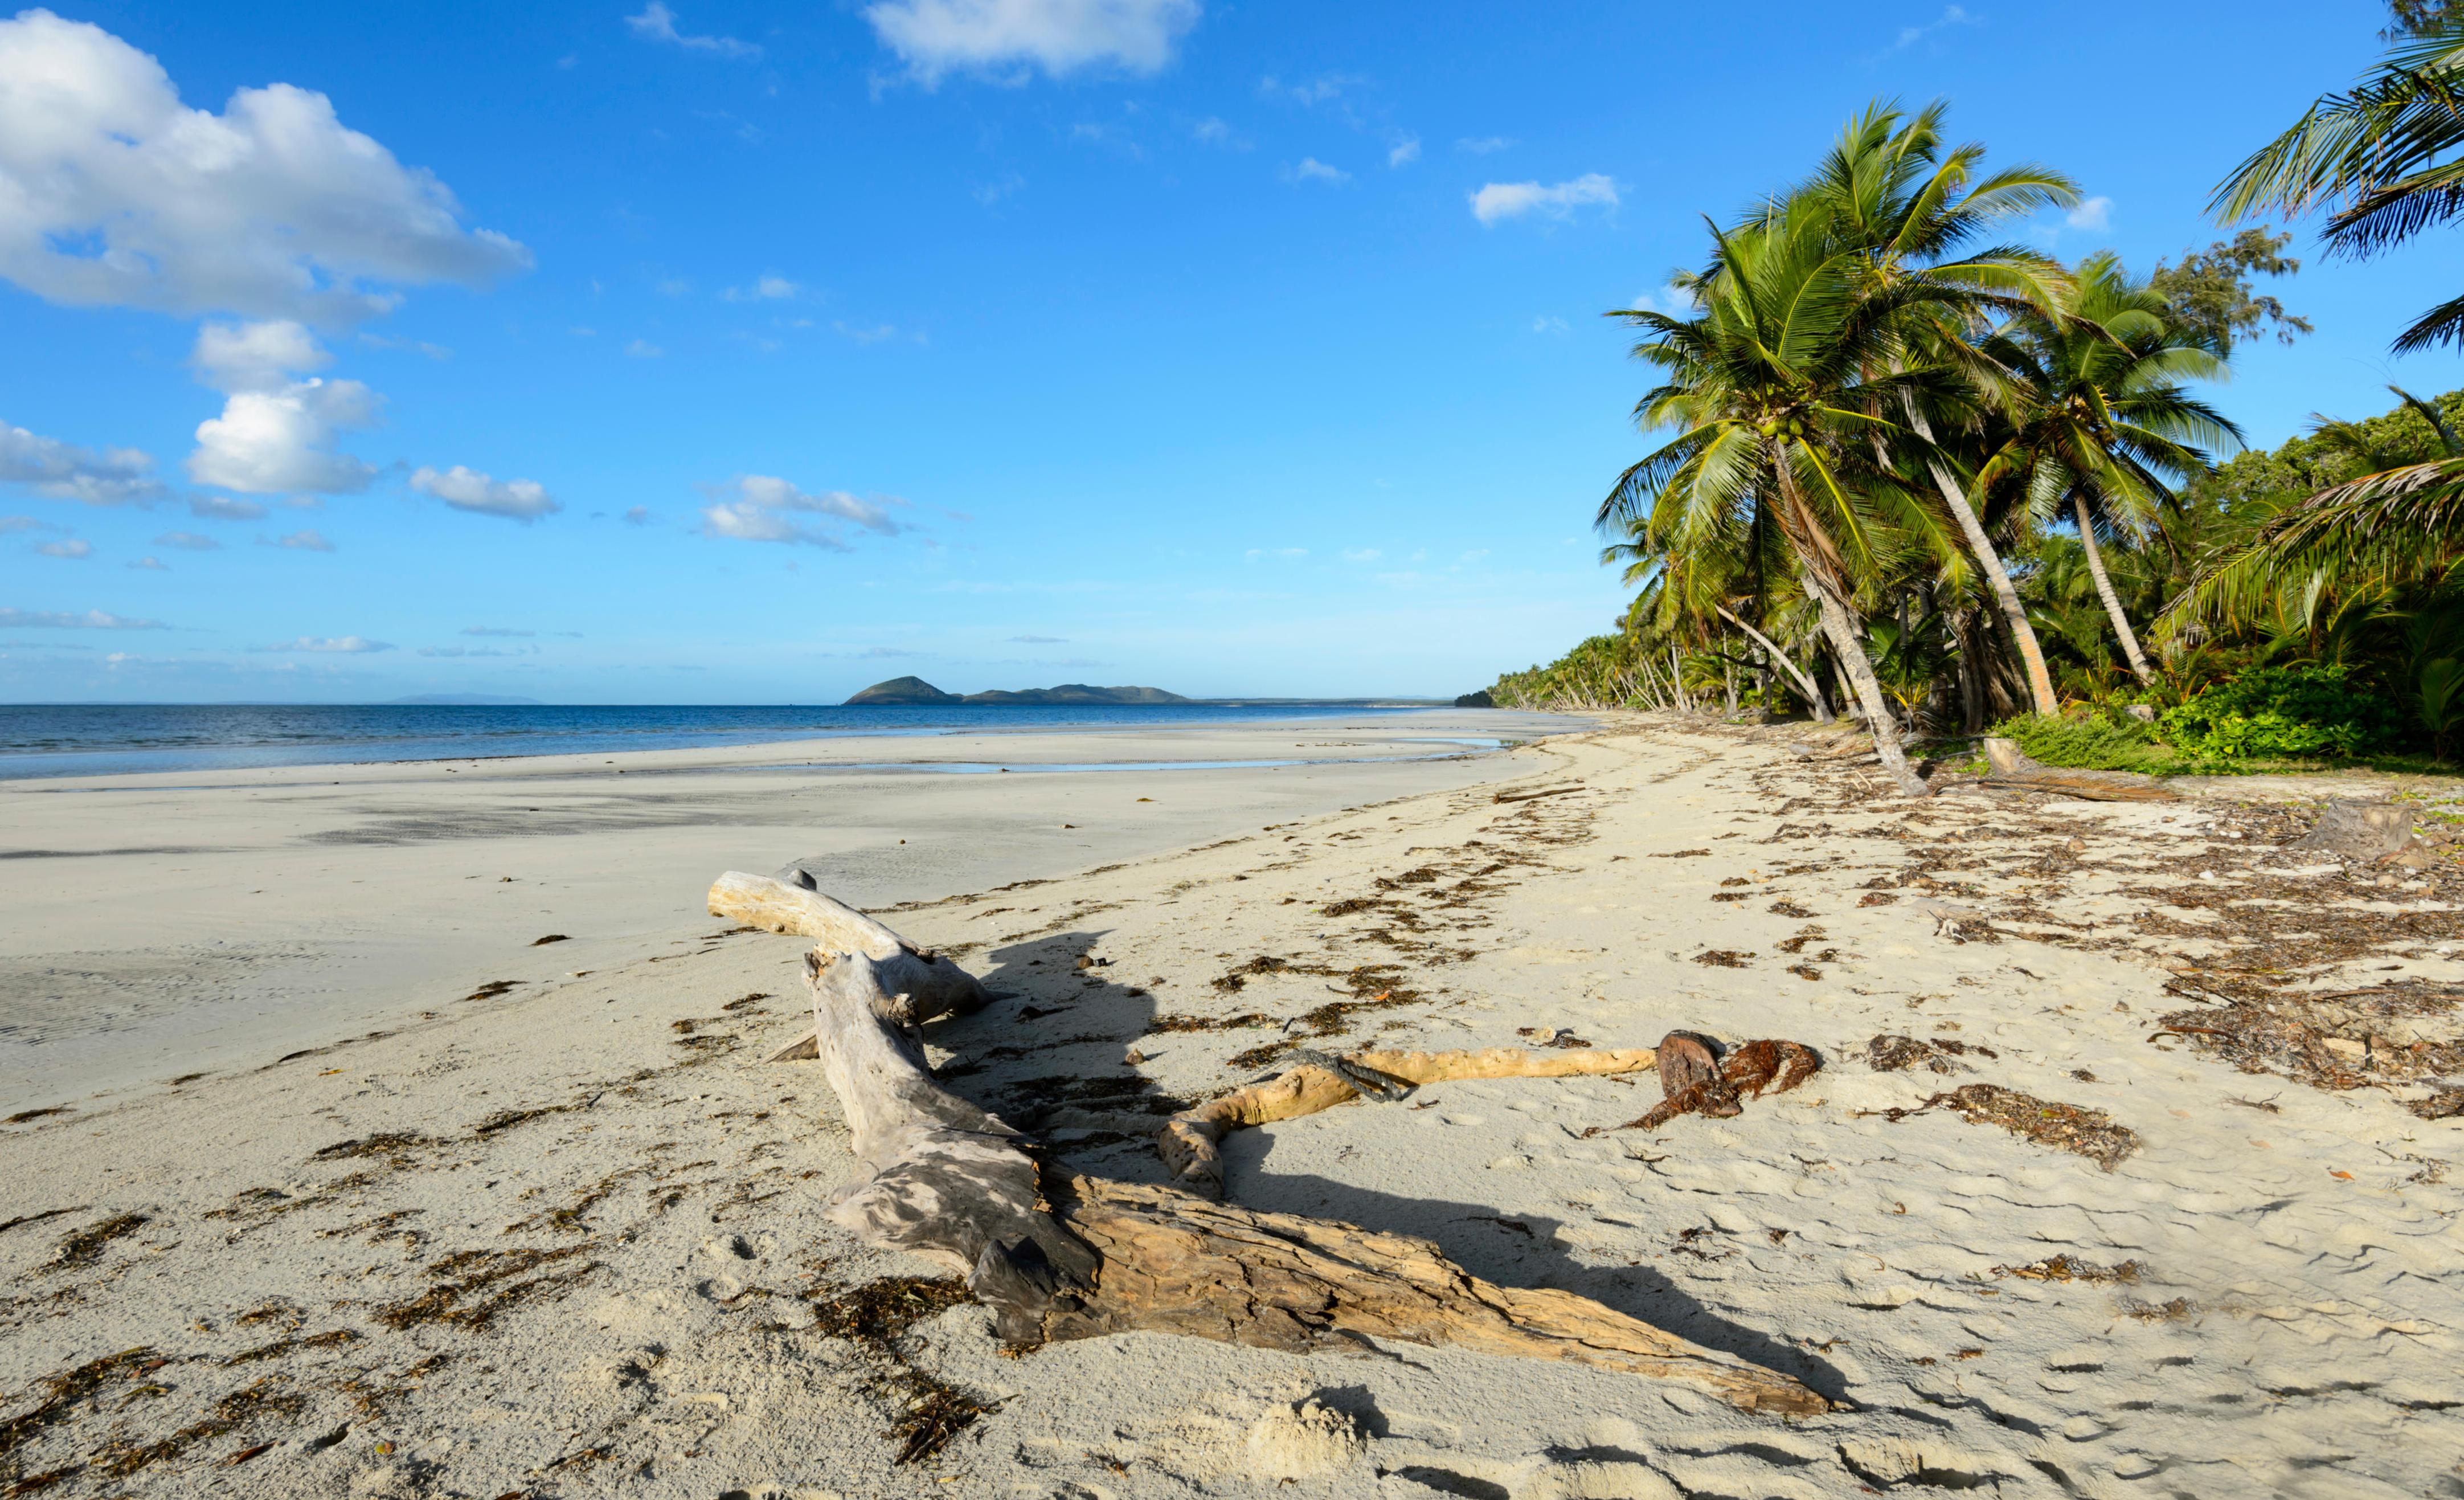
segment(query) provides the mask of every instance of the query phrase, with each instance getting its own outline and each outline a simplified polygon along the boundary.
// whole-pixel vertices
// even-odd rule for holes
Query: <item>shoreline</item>
[[[633,871],[717,864],[764,871],[809,859],[855,900],[886,905],[1084,869],[1363,802],[1509,774],[1501,753],[1425,754],[1431,735],[1545,736],[1566,720],[1486,710],[1403,716],[940,734],[900,761],[879,762],[880,740],[831,738],[723,746],[0,780],[0,898],[15,918],[0,936],[0,1114],[134,1089],[178,1074],[256,1061],[417,1017],[493,982],[542,987],[641,956],[703,923],[692,889],[639,881]],[[1024,774],[947,770],[952,765],[1006,764]],[[98,893],[125,891],[138,907]]]

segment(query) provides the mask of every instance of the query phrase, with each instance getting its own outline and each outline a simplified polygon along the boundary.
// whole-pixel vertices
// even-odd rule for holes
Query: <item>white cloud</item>
[[[254,651],[273,652],[369,653],[395,650],[390,643],[371,640],[356,635],[335,638],[299,637],[288,642],[250,649]]]
[[[332,553],[337,547],[315,529],[303,529],[297,532],[279,537],[269,543],[279,548]]]
[[[1337,99],[1350,84],[1364,81],[1357,77],[1335,74],[1328,74],[1298,84],[1285,84],[1272,75],[1262,77],[1258,91],[1263,98],[1311,106]]]
[[[1200,18],[1199,0],[879,0],[863,11],[883,44],[898,55],[913,76],[930,86],[951,72],[1036,67],[1055,77],[1108,64],[1134,73],[1155,73],[1171,61],[1176,42]]]
[[[1616,184],[1607,175],[1593,173],[1549,187],[1533,182],[1486,184],[1469,196],[1473,214],[1485,225],[1534,211],[1558,220],[1570,217],[1576,207],[1595,204],[1615,208],[1619,201]]]
[[[1391,146],[1388,155],[1390,168],[1402,166],[1419,159],[1421,153],[1421,143],[1418,138],[1406,136]]]
[[[1373,562],[1382,560],[1382,550],[1375,548],[1348,549],[1341,554],[1345,561],[1354,562]]]
[[[397,299],[370,283],[481,285],[532,265],[531,252],[496,232],[465,230],[454,195],[428,170],[404,166],[376,140],[341,126],[326,96],[286,84],[237,90],[220,114],[186,107],[161,64],[100,28],[33,9],[0,23],[0,276],[55,303],[347,321],[387,310]]]
[[[0,535],[9,535],[31,530],[54,530],[62,528],[30,516],[0,516]]]
[[[525,479],[499,481],[488,474],[458,465],[443,473],[423,465],[409,478],[410,488],[442,500],[450,507],[468,512],[500,517],[527,523],[562,508],[538,482]]]
[[[645,506],[634,506],[625,512],[622,518],[628,524],[637,525],[647,524],[652,518],[652,513]]]
[[[98,610],[90,610],[81,614],[69,612],[33,611],[12,607],[0,607],[0,629],[161,629],[168,628],[161,621],[121,617]]]
[[[160,571],[168,571],[168,566],[153,557],[149,555],[130,562],[125,565],[133,569]]]
[[[268,513],[267,507],[255,502],[231,499],[223,496],[192,496],[188,502],[190,513],[202,518],[214,519],[250,520],[263,518]]]
[[[802,290],[798,283],[775,274],[765,274],[745,287],[725,289],[721,295],[725,301],[745,301],[770,299],[789,299],[799,296]]]
[[[81,539],[66,539],[38,544],[33,549],[41,555],[71,560],[82,560],[91,556],[93,551],[91,543]]]
[[[1289,173],[1290,179],[1297,182],[1317,181],[1340,184],[1350,181],[1351,173],[1306,156]]]
[[[903,528],[882,506],[841,491],[809,494],[780,477],[745,474],[727,483],[702,486],[713,502],[702,509],[704,534],[714,538],[815,545],[832,550],[851,550],[834,527],[799,520],[799,516],[816,516],[851,523],[885,536],[897,535]]]
[[[1921,25],[1905,27],[1901,30],[1891,47],[1885,50],[1885,55],[1906,49],[1929,35],[1956,26],[1975,24],[1975,19],[1957,5],[1950,5],[1932,22]]]
[[[190,362],[202,383],[228,393],[224,412],[196,429],[198,447],[187,460],[187,472],[196,482],[250,494],[351,494],[364,490],[376,472],[361,460],[327,450],[338,430],[364,428],[373,422],[382,400],[359,381],[293,378],[331,361],[305,327],[294,320],[276,320],[239,324],[207,323],[201,329]]]
[[[1212,144],[1225,144],[1230,143],[1233,133],[1231,127],[1221,119],[1210,116],[1196,122],[1191,128],[1191,136],[1200,143]]]
[[[103,505],[158,497],[164,487],[151,476],[155,461],[146,454],[134,449],[87,450],[0,422],[0,482],[23,485],[46,496]],[[0,177],[0,200],[5,198],[6,179]]]
[[[1023,634],[1007,638],[1008,642],[1025,644],[1067,644],[1067,638],[1029,634]]]
[[[885,341],[896,337],[898,330],[894,325],[885,323],[868,327],[853,326],[842,321],[833,321],[832,328],[834,332],[860,344],[868,344]]]
[[[504,628],[470,627],[462,629],[459,633],[468,637],[530,638],[535,636],[537,632],[533,630]]]
[[[2065,221],[2068,228],[2091,232],[2104,232],[2110,228],[2109,217],[2113,200],[2104,196],[2096,196],[2087,199],[2067,213]]]
[[[170,531],[154,538],[155,545],[194,551],[216,550],[221,548],[221,542],[209,537],[183,531]]]
[[[460,658],[467,657],[495,658],[519,657],[539,654],[542,650],[535,645],[509,649],[449,647],[427,647],[418,649],[417,654],[424,657]]]
[[[636,338],[627,344],[623,352],[629,357],[644,359],[655,359],[663,357],[666,351],[660,346],[652,344],[642,339]]]
[[[1485,155],[1507,148],[1514,143],[1508,138],[1490,136],[1490,137],[1459,139],[1455,143],[1455,149],[1470,154]]]
[[[762,51],[759,46],[727,36],[684,34],[677,30],[675,13],[660,0],[650,0],[642,13],[625,17],[625,24],[633,34],[646,40],[671,44],[687,50],[705,52],[720,56],[743,59],[758,58]]]
[[[1534,318],[1531,328],[1534,333],[1549,334],[1564,334],[1569,332],[1569,325],[1562,318],[1551,315],[1542,315]]]
[[[1308,556],[1308,549],[1296,547],[1271,549],[1258,548],[1248,549],[1244,554],[1245,560],[1256,561],[1264,559],[1296,559]]]

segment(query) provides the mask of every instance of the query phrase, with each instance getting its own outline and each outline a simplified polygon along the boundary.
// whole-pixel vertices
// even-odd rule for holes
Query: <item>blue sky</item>
[[[2094,201],[2018,232],[2066,257],[2111,246],[2139,267],[2220,236],[2203,205],[2233,163],[2377,55],[2382,9],[2360,0],[2212,8],[2133,5],[1236,5],[1218,0],[919,0],[371,6],[182,3],[64,5],[0,21],[0,699],[341,700],[473,691],[577,702],[816,702],[911,671],[954,691],[1089,679],[1208,695],[1456,694],[1603,629],[1622,601],[1586,523],[1609,478],[1642,449],[1625,415],[1642,382],[1606,311],[1652,295],[1702,248],[1701,224],[1805,171],[1845,118],[1874,97],[1950,99],[1953,134],[2071,171]],[[2260,442],[2384,407],[2389,379],[2428,392],[2460,385],[2454,354],[2390,358],[2392,332],[2454,288],[2453,238],[2437,235],[2367,266],[2319,262],[2275,289],[2319,331],[2292,350],[2255,344],[2217,399]]]

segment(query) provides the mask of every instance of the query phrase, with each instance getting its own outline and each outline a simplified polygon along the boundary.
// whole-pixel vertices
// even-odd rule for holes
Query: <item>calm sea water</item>
[[[0,705],[0,779],[246,767],[693,748],[817,738],[908,736],[1058,727],[1188,726],[1275,719],[1379,716],[1414,711],[1354,704],[1261,705],[1156,705],[903,707],[278,705]]]

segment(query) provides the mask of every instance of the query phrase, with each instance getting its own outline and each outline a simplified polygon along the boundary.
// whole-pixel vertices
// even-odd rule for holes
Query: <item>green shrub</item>
[[[2343,666],[2307,665],[2253,669],[2209,688],[2160,717],[2157,733],[2184,759],[2202,767],[2220,767],[2250,759],[2311,759],[2354,757],[2392,743],[2403,730],[2399,715],[2385,695],[2367,693],[2351,681]]]
[[[2030,758],[2050,766],[2129,771],[2154,775],[2173,774],[2188,767],[2159,740],[2150,725],[2111,707],[2083,716],[2020,716],[1993,727],[1991,735],[2012,739]]]

